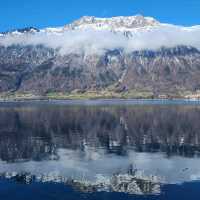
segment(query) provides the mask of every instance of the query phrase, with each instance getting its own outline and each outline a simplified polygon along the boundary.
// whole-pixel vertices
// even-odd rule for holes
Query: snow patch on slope
[[[100,18],[90,17],[84,17],[70,24],[63,27],[43,29],[39,31],[21,32],[17,31],[0,35],[0,45],[6,46],[15,45],[37,45],[41,44],[51,48],[55,48],[60,49],[61,54],[76,53],[97,54],[102,53],[108,49],[110,50],[119,48],[129,52],[137,50],[156,50],[162,47],[174,47],[179,45],[192,46],[200,50],[200,26],[186,27],[167,24],[163,24],[150,17],[145,17],[138,15],[137,16],[127,17]]]

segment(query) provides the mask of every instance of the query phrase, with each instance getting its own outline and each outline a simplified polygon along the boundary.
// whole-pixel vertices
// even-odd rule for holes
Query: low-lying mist
[[[61,54],[75,53],[100,54],[108,49],[110,50],[118,48],[124,49],[125,51],[129,52],[137,50],[155,50],[164,47],[168,48],[173,47],[180,45],[192,46],[200,50],[200,26],[197,26],[188,28],[170,25],[162,25],[151,28],[147,28],[133,29],[130,33],[133,35],[130,37],[125,37],[123,32],[112,32],[108,30],[95,30],[91,29],[83,30],[68,30],[61,33],[50,33],[43,31],[37,33],[13,34],[8,34],[0,37],[0,45],[6,46],[17,45],[38,45],[40,44],[52,48],[59,48]]]

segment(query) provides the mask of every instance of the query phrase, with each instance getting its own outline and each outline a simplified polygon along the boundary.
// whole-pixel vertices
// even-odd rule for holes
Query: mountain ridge
[[[168,23],[162,23],[152,17],[146,17],[142,15],[138,14],[139,15],[131,16],[117,16],[113,17],[103,18],[92,16],[84,16],[65,25],[58,27],[48,27],[40,29],[36,28],[38,27],[28,26],[23,28],[10,30],[4,32],[0,32],[1,36],[8,34],[16,34],[44,32],[51,33],[61,33],[65,31],[84,28],[86,29],[89,28],[97,29],[98,30],[103,29],[116,30],[114,29],[120,30],[120,28],[131,31],[131,29],[144,28],[153,28],[161,26],[177,27],[181,28],[190,29],[200,28],[200,25],[186,26],[179,25],[175,25]]]
[[[138,15],[131,17],[98,18],[92,17],[84,17],[66,26],[58,28],[49,28],[41,30],[31,27],[11,32],[7,32],[0,36],[0,94],[9,93],[35,94],[45,96],[52,94],[66,94],[65,98],[72,94],[76,94],[79,97],[95,96],[102,97],[137,98],[155,98],[161,96],[169,96],[183,98],[189,95],[197,94],[200,89],[200,39],[199,41],[200,30],[200,26],[190,27],[183,27],[166,24],[163,24],[152,18]]]

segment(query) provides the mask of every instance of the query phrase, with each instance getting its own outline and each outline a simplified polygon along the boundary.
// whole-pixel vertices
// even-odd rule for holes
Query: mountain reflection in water
[[[84,192],[96,192],[100,191],[113,192],[121,192],[131,194],[158,194],[162,192],[162,185],[171,184],[178,184],[200,180],[200,125],[199,121],[200,117],[200,107],[197,105],[132,105],[122,106],[112,105],[85,106],[77,105],[75,106],[43,104],[29,104],[25,105],[12,103],[12,105],[1,105],[0,110],[0,174],[2,178],[10,179],[16,182],[29,184],[33,182],[57,182],[72,186],[75,189]]]

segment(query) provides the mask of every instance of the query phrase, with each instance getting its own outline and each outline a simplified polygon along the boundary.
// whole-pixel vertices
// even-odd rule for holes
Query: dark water
[[[198,199],[200,195],[200,108],[199,102],[169,101],[145,101],[141,102],[135,101],[102,101],[70,102],[44,102],[26,103],[0,103],[0,199],[4,200],[11,199],[21,200],[34,199],[40,200],[53,199],[57,200],[92,199],[98,200],[111,199],[171,199]]]

